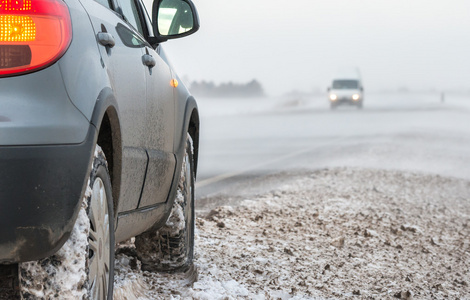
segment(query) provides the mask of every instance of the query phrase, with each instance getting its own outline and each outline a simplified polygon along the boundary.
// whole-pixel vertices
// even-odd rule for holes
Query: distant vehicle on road
[[[363,105],[364,98],[363,93],[364,90],[361,77],[358,69],[344,69],[339,71],[332,81],[332,86],[328,88],[328,97],[330,104],[331,109],[335,109],[339,105],[343,104],[354,105],[361,109]]]
[[[196,102],[172,68],[161,45],[165,41],[190,35],[199,29],[199,17],[191,0],[154,0],[150,18],[141,0],[4,0],[0,6],[0,223],[0,299],[4,296],[3,290],[7,286],[24,299],[113,299],[113,285],[115,244],[135,236],[136,252],[146,270],[181,271],[191,268],[193,259],[194,223],[194,185],[198,160],[199,116]]]

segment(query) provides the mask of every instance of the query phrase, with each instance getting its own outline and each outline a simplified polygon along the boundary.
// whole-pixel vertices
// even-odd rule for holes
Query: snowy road
[[[202,134],[196,206],[198,211],[195,251],[195,271],[189,274],[164,274],[142,271],[131,242],[118,249],[116,258],[115,299],[351,299],[423,299],[466,298],[470,296],[469,264],[470,260],[470,169],[466,167],[470,160],[470,95],[447,95],[445,103],[440,103],[440,96],[435,94],[370,95],[363,110],[344,106],[331,112],[322,98],[289,99],[217,100],[200,99]]]
[[[447,94],[443,104],[439,93],[377,93],[367,94],[363,110],[345,106],[331,112],[324,97],[245,99],[238,100],[224,99],[198,99],[202,117],[200,160],[197,195],[201,209],[207,209],[203,198],[217,194],[236,196],[240,194],[263,192],[272,188],[278,181],[263,178],[279,172],[303,169],[308,170],[330,167],[345,166],[418,171],[470,179],[470,168],[462,168],[470,159],[470,95]]]

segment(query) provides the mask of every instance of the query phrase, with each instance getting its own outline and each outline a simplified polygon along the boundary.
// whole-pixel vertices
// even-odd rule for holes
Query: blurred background
[[[179,73],[191,81],[213,81],[217,83],[230,82],[245,83],[255,79],[260,81],[268,95],[277,95],[296,90],[308,92],[324,91],[337,68],[344,66],[359,66],[370,91],[406,89],[417,90],[470,90],[470,40],[468,36],[470,25],[470,2],[466,0],[454,0],[446,2],[429,0],[398,0],[394,1],[376,0],[333,0],[323,1],[301,0],[284,1],[274,0],[239,1],[227,0],[222,1],[194,0],[200,14],[201,28],[196,36],[165,44]]]
[[[402,169],[470,179],[470,41],[468,37],[470,25],[470,2],[466,0],[438,1],[410,0],[330,0],[326,1],[296,0],[219,1],[195,0],[201,20],[201,30],[190,38],[166,42],[164,47],[180,76],[198,100],[201,112],[201,155],[197,192],[200,199],[220,194],[245,196],[244,193],[255,193],[281,183],[294,172],[328,167],[343,166]],[[361,71],[364,102],[361,110],[347,104],[331,110],[328,89],[338,69],[345,67],[357,67]]]

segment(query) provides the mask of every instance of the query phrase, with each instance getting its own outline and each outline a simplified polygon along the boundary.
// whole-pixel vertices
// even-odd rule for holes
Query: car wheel
[[[330,103],[330,109],[332,110],[336,109],[336,107],[337,105],[333,103]]]
[[[113,299],[112,295],[114,279],[114,223],[113,204],[110,179],[105,156],[98,144],[95,150],[92,168],[77,220],[73,228],[69,239],[57,253],[49,257],[38,261],[22,263],[19,265],[20,291],[22,299],[91,299],[96,300]]]
[[[157,230],[144,233],[135,238],[135,244],[138,257],[142,263],[142,269],[146,271],[155,271],[172,272],[185,271],[192,266],[194,253],[194,231],[195,227],[194,222],[194,182],[193,145],[191,137],[187,135],[185,152],[175,200],[171,213],[165,225]]]

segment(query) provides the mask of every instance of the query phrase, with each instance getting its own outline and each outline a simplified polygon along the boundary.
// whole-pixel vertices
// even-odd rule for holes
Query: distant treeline
[[[226,83],[222,83],[218,85],[213,82],[208,82],[204,81],[198,82],[195,81],[191,83],[190,89],[193,94],[198,96],[213,97],[261,97],[265,95],[262,85],[256,80],[253,80],[249,82],[244,84],[240,84],[231,82]]]

